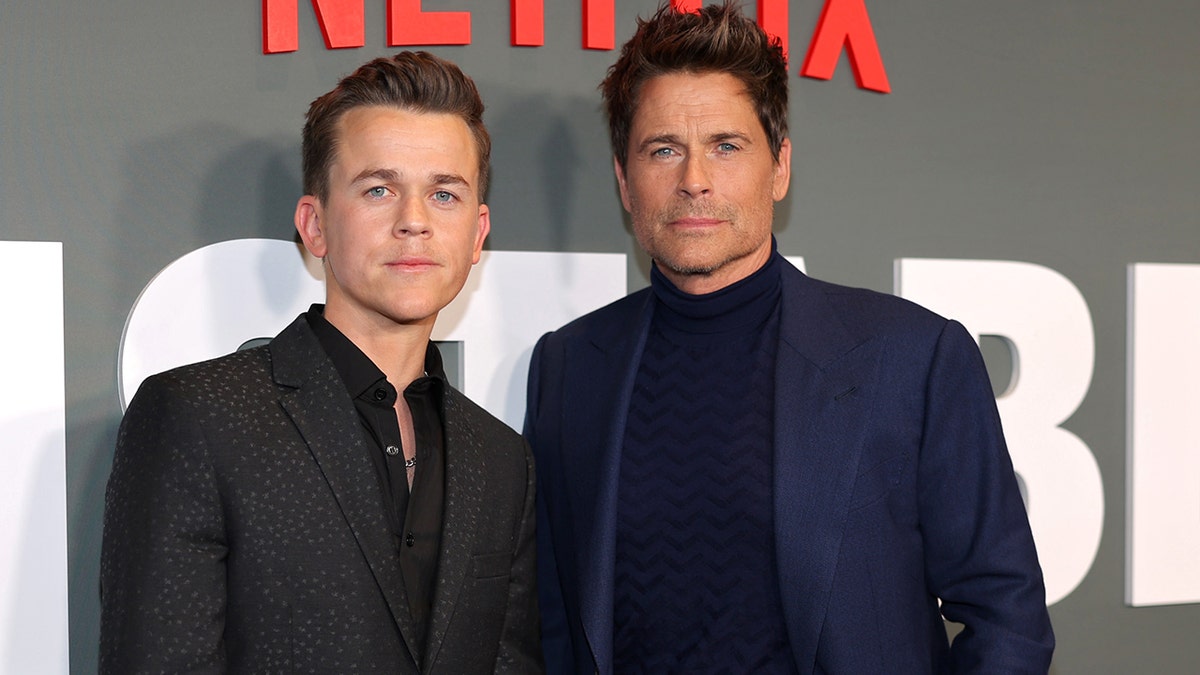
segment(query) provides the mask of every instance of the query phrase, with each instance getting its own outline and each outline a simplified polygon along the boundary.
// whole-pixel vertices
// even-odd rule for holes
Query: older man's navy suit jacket
[[[974,341],[962,326],[893,296],[819,282],[784,264],[781,322],[776,370],[773,496],[778,578],[790,647],[800,673],[1047,672],[1054,644],[1039,563],[984,365]],[[612,671],[614,563],[618,470],[630,398],[656,301],[647,288],[544,336],[535,349],[530,370],[525,434],[533,448],[538,468],[539,585],[545,654],[549,673],[608,673]],[[949,645],[942,617],[966,626]]]

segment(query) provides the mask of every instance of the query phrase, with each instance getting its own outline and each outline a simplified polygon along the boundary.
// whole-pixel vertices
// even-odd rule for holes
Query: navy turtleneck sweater
[[[775,564],[772,491],[774,370],[779,326],[782,258],[773,251],[769,262],[749,277],[716,292],[698,296],[682,293],[654,267],[651,282],[656,304],[650,330],[633,391],[620,466],[616,543],[614,614],[614,664],[616,673],[795,673],[784,625]]]

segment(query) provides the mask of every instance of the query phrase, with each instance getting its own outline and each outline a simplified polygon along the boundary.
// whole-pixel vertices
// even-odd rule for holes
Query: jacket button
[[[415,544],[415,538],[413,532],[408,532],[405,537],[405,546],[412,548]]]

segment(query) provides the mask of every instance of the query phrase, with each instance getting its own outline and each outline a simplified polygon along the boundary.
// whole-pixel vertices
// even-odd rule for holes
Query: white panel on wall
[[[266,239],[242,239],[218,243],[194,251],[169,264],[148,283],[130,313],[122,341],[119,369],[121,400],[124,407],[145,377],[170,368],[230,353],[249,340],[272,337],[314,302],[323,302],[324,288],[320,266],[294,242]],[[440,315],[433,334],[435,340],[464,342],[464,394],[519,430],[523,416],[527,366],[532,346],[540,335],[625,294],[626,262],[624,254],[485,251],[459,296]]]
[[[216,243],[190,252],[164,267],[144,288],[130,311],[122,337],[118,365],[120,399],[124,409],[146,376],[182,365],[209,359],[235,351],[247,340],[272,337],[315,302],[323,302],[324,288],[320,265],[296,243],[271,239],[240,239]]]
[[[1079,437],[1059,426],[1075,412],[1089,390],[1094,366],[1094,332],[1090,311],[1081,293],[1069,279],[1050,268],[1025,262],[933,259],[898,259],[895,267],[897,293],[942,315],[962,322],[978,342],[982,334],[1000,337],[1011,347],[1013,366],[1012,385],[996,400],[1014,467],[1025,483],[1028,513],[1046,583],[1048,605],[1069,595],[1087,575],[1098,551],[1103,527],[1104,497],[1100,471],[1092,451]]]
[[[785,256],[786,259],[794,266],[802,272],[806,272],[806,265],[805,260],[803,256]]]
[[[1200,602],[1200,434],[1195,423],[1200,412],[1200,265],[1139,263],[1129,266],[1127,452],[1127,535],[1126,602],[1135,606],[1159,605]]]
[[[6,288],[4,312],[10,324],[0,332],[0,352],[4,359],[4,375],[0,379],[0,458],[3,468],[3,487],[0,491],[0,673],[66,673],[68,669],[68,638],[66,508],[63,277],[62,244],[57,242],[0,242],[0,288]]]
[[[528,364],[534,344],[542,334],[623,296],[626,288],[626,256],[621,254],[530,252],[484,252],[482,259],[461,293],[440,315],[433,333],[435,340],[464,342],[464,394],[519,431],[523,422]]]

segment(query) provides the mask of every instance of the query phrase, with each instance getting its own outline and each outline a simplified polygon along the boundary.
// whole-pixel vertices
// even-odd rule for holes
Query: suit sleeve
[[[539,526],[537,530],[538,578],[538,599],[540,608],[542,632],[542,646],[548,673],[572,672],[573,662],[564,601],[560,586],[555,548],[552,538],[551,519],[547,509],[546,489],[542,486],[538,492],[537,503]],[[527,399],[524,434],[537,456],[545,452],[546,439],[539,435],[539,431],[544,431],[538,424],[542,392],[541,373],[555,371],[543,368],[543,359],[546,355],[547,336],[543,336],[535,346],[531,359],[527,390]],[[544,486],[548,478],[544,467],[539,477]]]
[[[926,387],[926,415],[919,465],[921,526],[925,545],[926,573],[934,593],[942,600],[942,616],[965,626],[951,645],[952,672],[1047,673],[1055,643],[1045,602],[1044,583],[1026,513],[1003,436],[995,401],[979,351],[965,328],[951,320],[940,335]]]
[[[101,673],[168,672],[220,672],[224,671],[225,560],[227,552],[219,494],[197,410],[157,377],[145,381],[132,401],[120,427],[113,466],[106,490],[101,566],[101,626],[100,669]]]
[[[521,519],[516,537],[509,587],[508,607],[498,652],[495,672],[519,675],[534,675],[544,672],[543,660],[539,643],[539,622],[536,590],[535,491],[536,478],[532,454],[527,444],[522,442],[526,466],[526,481]]]

